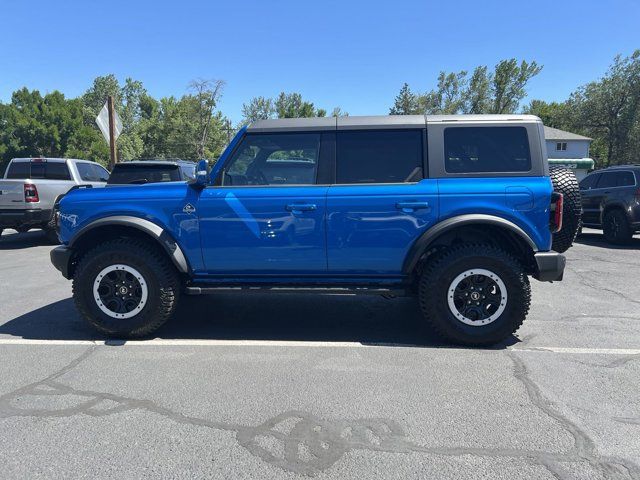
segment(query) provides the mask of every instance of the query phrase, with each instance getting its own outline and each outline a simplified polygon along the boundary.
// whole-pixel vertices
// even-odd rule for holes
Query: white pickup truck
[[[105,185],[110,173],[102,166],[92,161],[73,159],[47,158],[16,158],[11,160],[0,183],[0,236],[4,228],[11,228],[23,233],[33,228],[42,228],[51,242],[58,243],[53,215],[55,203],[71,189],[79,185],[91,185],[91,187],[101,187]]]

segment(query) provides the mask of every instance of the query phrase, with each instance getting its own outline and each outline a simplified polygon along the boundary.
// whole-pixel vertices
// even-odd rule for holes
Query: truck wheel
[[[49,243],[54,244],[59,244],[60,242],[56,231],[55,228],[51,228],[47,226],[43,230],[46,238]]]
[[[617,210],[611,210],[606,213],[603,220],[603,230],[606,240],[611,243],[620,245],[627,244],[630,242],[633,236],[633,231],[632,231],[626,216],[624,212],[616,209]]]
[[[133,239],[119,239],[108,241],[99,245],[82,256],[77,266],[73,279],[73,295],[76,306],[82,316],[88,323],[101,332],[112,337],[139,337],[147,335],[158,328],[169,319],[175,310],[180,292],[180,280],[174,267],[159,248],[144,241]]]
[[[550,169],[550,175],[554,190],[555,191],[563,194],[563,220],[561,230],[553,234],[552,239],[552,249],[561,253],[569,249],[573,243],[577,235],[581,223],[582,209],[581,198],[578,181],[573,171],[562,167],[552,166]]]
[[[530,286],[527,276],[519,262],[506,252],[494,246],[465,244],[447,250],[426,266],[423,272],[419,286],[419,299],[424,319],[440,335],[454,343],[473,346],[483,346],[495,344],[506,339],[520,327],[528,313],[530,302]]]

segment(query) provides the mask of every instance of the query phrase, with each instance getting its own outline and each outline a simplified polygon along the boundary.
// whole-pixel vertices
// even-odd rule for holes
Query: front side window
[[[109,173],[106,169],[101,166],[97,164],[81,163],[77,163],[76,165],[78,172],[80,176],[83,181],[92,182],[106,182],[109,177]]]
[[[626,172],[622,172],[618,173],[618,177],[617,186],[634,186],[636,183],[635,178],[633,172],[629,171],[624,171]]]
[[[248,134],[244,139],[223,170],[222,185],[227,186],[293,185],[306,185],[315,184],[318,163],[320,144],[320,134],[314,133],[291,133],[289,134]]]
[[[423,178],[423,169],[422,130],[378,130],[356,131],[339,131],[337,135],[336,156],[336,180],[338,184],[402,183],[411,182],[416,182]]]
[[[446,173],[492,173],[515,172],[527,172],[531,170],[531,160],[527,132],[525,127],[451,127],[444,130],[445,167]]]

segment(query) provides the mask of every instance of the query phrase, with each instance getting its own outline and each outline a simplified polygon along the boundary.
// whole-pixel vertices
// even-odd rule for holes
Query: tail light
[[[550,217],[550,227],[553,234],[561,230],[562,226],[563,218],[563,194],[557,192],[553,192],[551,199]]]
[[[28,203],[35,203],[39,202],[39,197],[36,185],[24,183],[24,194],[25,202]]]

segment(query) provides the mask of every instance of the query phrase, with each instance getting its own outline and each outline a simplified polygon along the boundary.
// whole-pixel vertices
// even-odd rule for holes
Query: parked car
[[[188,181],[195,178],[195,171],[196,163],[191,161],[179,160],[139,160],[116,163],[107,182],[108,185],[123,184],[139,184],[165,182],[180,181]]]
[[[11,228],[23,233],[33,228],[42,228],[51,242],[58,243],[54,219],[54,204],[73,187],[79,185],[104,186],[110,173],[99,164],[87,160],[52,158],[16,158],[11,160],[0,183],[0,234],[4,228]]]
[[[634,233],[640,231],[640,165],[621,165],[611,167],[593,172],[586,176],[580,183],[583,212],[583,222],[584,226],[603,230],[606,241],[615,244],[625,244],[630,242]]]
[[[171,317],[182,294],[211,294],[231,289],[244,291],[359,293],[418,296],[425,322],[450,341],[468,345],[487,345],[502,341],[518,329],[528,313],[531,293],[528,276],[544,281],[561,281],[566,260],[560,252],[570,247],[579,225],[580,204],[577,183],[572,171],[556,170],[550,178],[541,119],[526,115],[473,115],[465,116],[400,116],[262,120],[240,130],[209,174],[205,160],[198,164],[195,181],[70,192],[61,202],[60,235],[65,244],[51,251],[52,264],[68,279],[73,279],[73,297],[81,316],[102,333],[117,337],[147,336]]]

